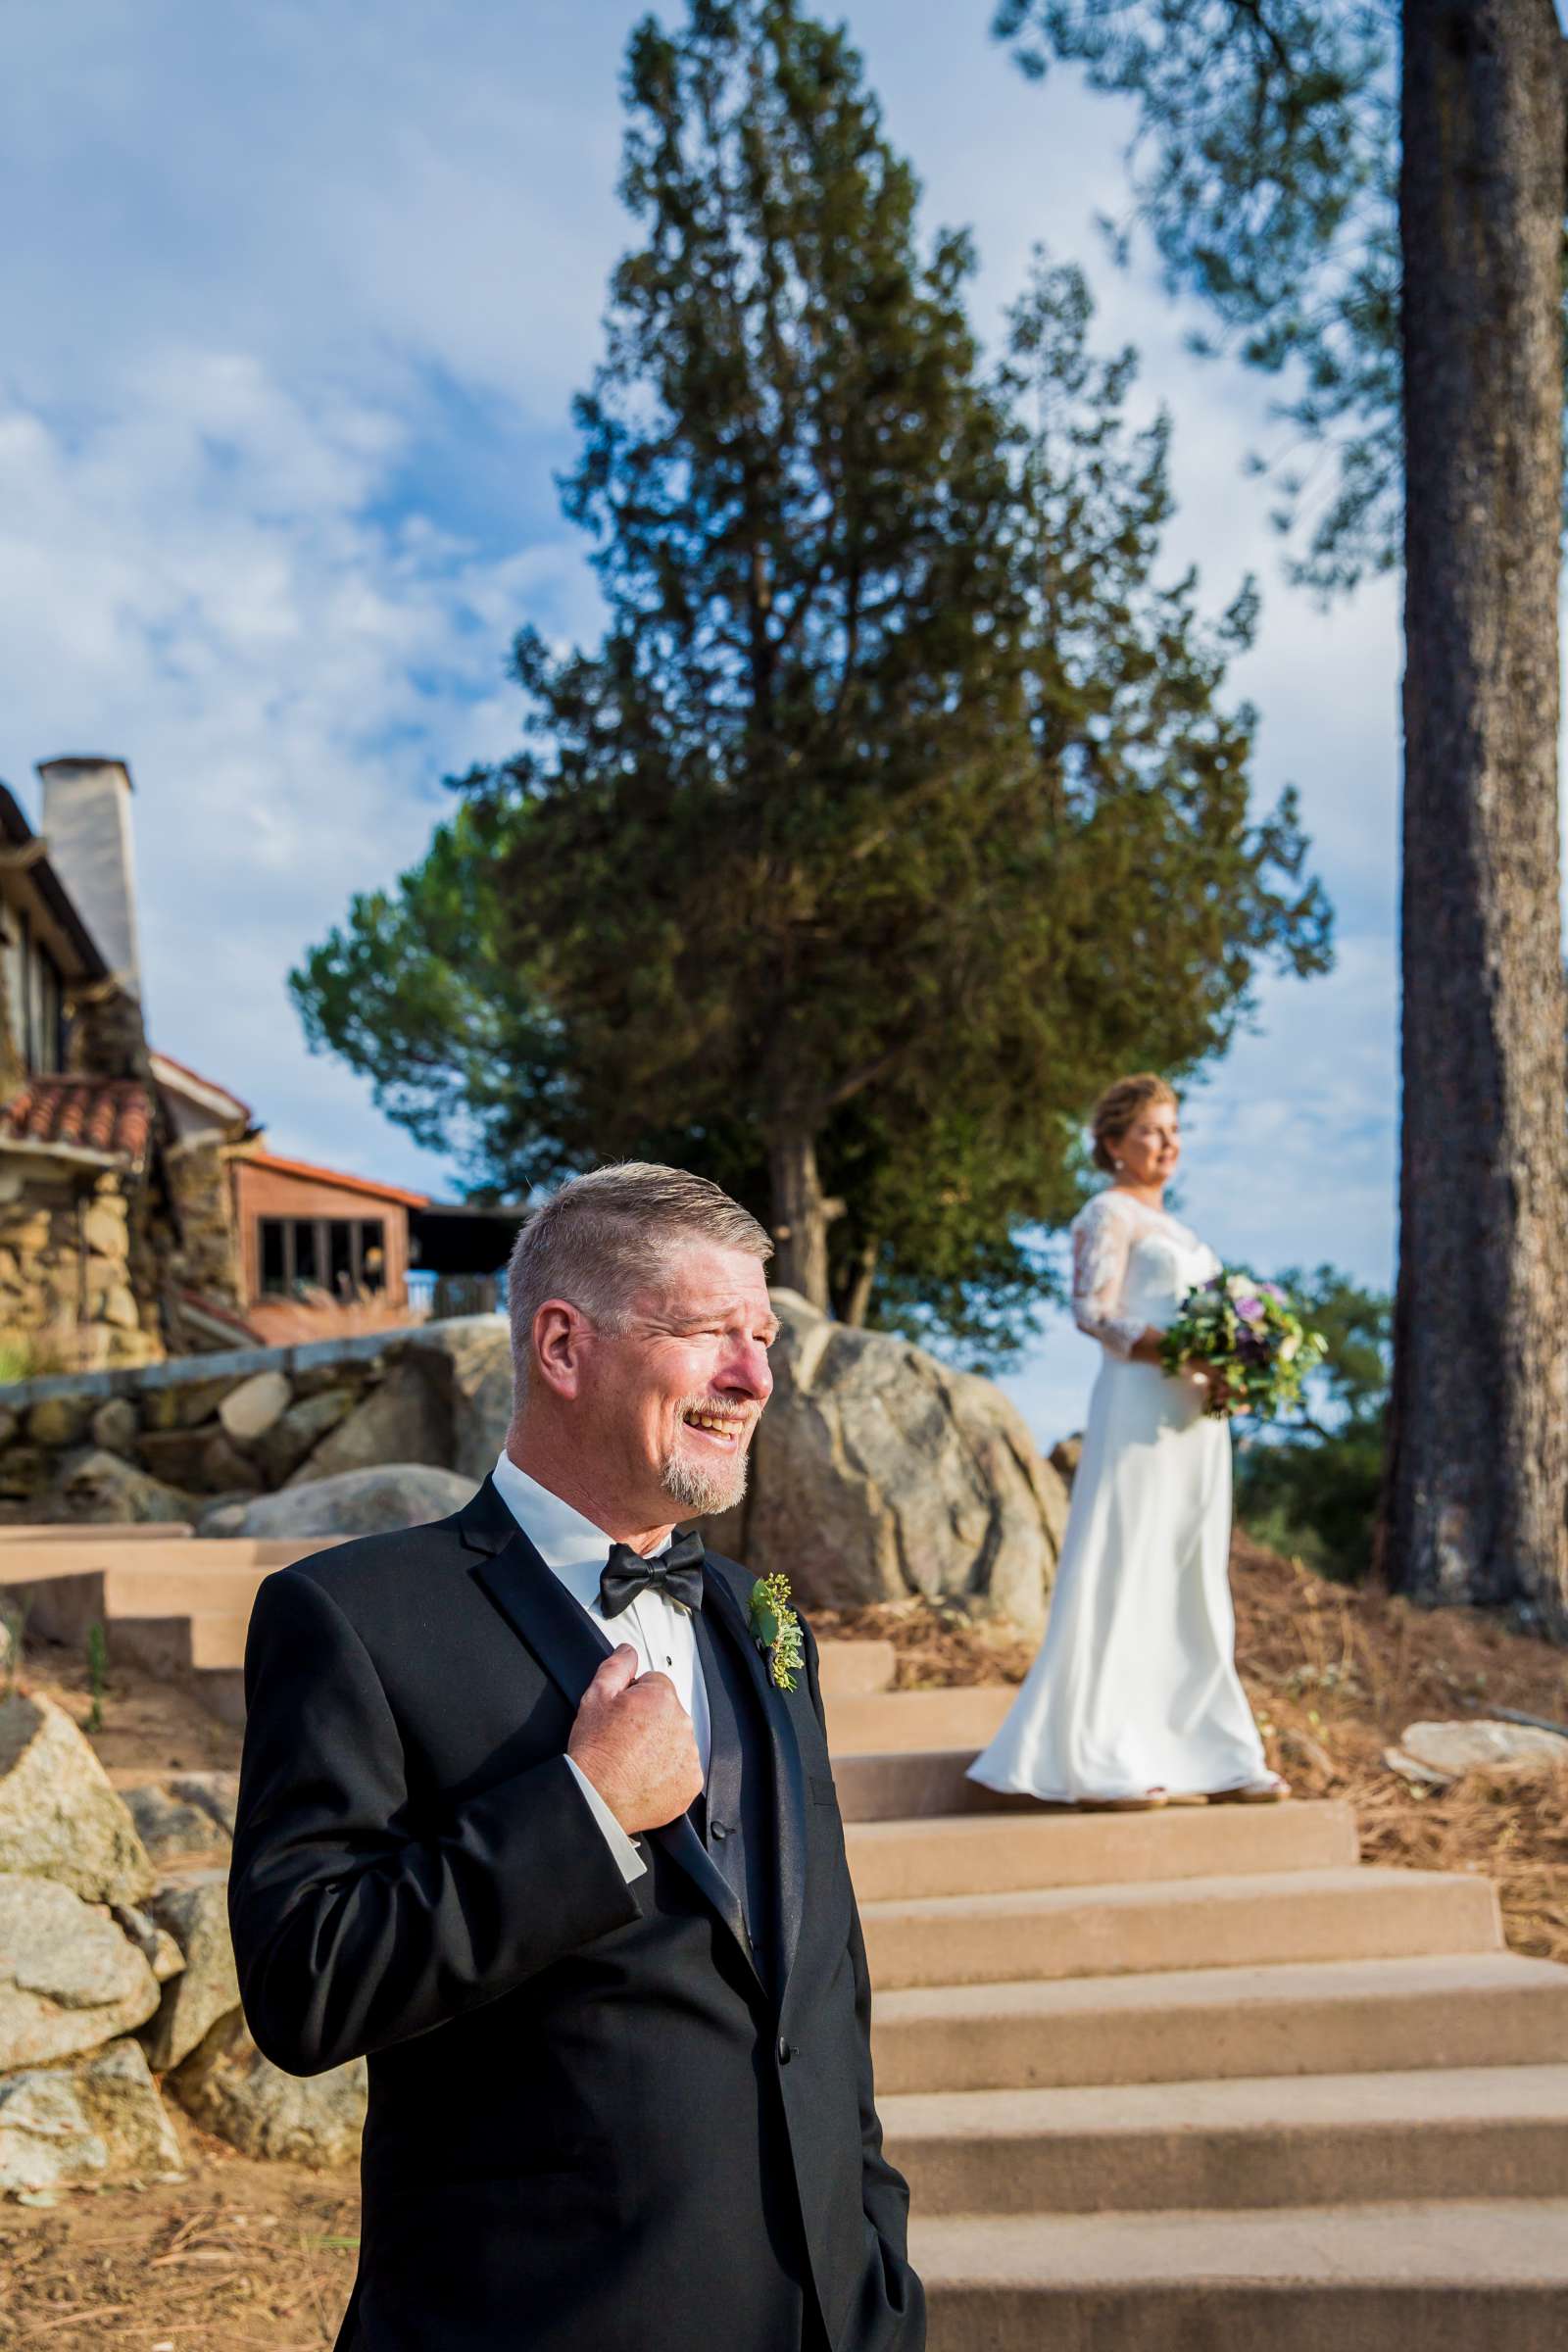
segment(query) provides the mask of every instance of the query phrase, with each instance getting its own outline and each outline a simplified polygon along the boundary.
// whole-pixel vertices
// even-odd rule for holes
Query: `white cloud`
[[[180,0],[17,0],[6,16],[0,93],[0,208],[28,231],[0,242],[7,354],[0,366],[0,773],[24,785],[34,760],[70,749],[121,753],[133,764],[150,1002],[160,1042],[250,1097],[285,1149],[439,1186],[445,1171],[373,1115],[358,1081],[305,1054],[282,975],[363,890],[416,858],[445,804],[438,779],[515,744],[519,704],[503,671],[511,634],[529,618],[561,640],[592,631],[597,605],[580,539],[560,520],[550,473],[570,456],[567,402],[595,366],[607,271],[630,233],[616,207],[619,57],[634,5],[507,0],[292,0],[242,12]],[[1091,216],[1123,205],[1126,116],[1062,75],[1036,89],[986,37],[986,14],[861,0],[850,11],[892,132],[927,183],[927,220],[974,223],[983,260],[975,317],[992,333],[1037,238],[1091,265],[1106,341],[1141,345],[1143,414],[1163,400],[1176,414],[1174,566],[1197,560],[1216,607],[1250,567],[1264,577],[1264,629],[1235,684],[1260,705],[1259,790],[1293,777],[1348,936],[1333,981],[1267,987],[1261,1026],[1194,1103],[1189,1205],[1221,1249],[1270,1264],[1329,1254],[1376,1276],[1390,1254],[1396,610],[1386,587],[1325,616],[1282,585],[1262,494],[1240,469],[1266,427],[1268,389],[1185,353],[1185,320],[1149,283],[1104,264]],[[1094,1366],[1085,1343],[1054,1339],[1017,1387],[1044,1436],[1069,1425]]]

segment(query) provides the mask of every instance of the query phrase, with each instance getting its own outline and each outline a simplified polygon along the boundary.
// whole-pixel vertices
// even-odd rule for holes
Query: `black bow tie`
[[[600,1581],[601,1614],[611,1620],[627,1608],[641,1591],[653,1590],[696,1612],[703,1606],[702,1566],[706,1553],[701,1536],[695,1530],[677,1539],[662,1553],[645,1559],[625,1544],[613,1544]]]

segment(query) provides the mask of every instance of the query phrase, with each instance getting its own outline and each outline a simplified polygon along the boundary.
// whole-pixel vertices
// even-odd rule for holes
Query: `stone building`
[[[131,827],[132,778],[121,760],[70,757],[41,764],[42,827],[36,834],[12,794],[0,784],[0,1381],[55,1370],[99,1369],[263,1341],[288,1341],[410,1321],[409,1268],[420,1256],[419,1218],[434,1205],[408,1190],[271,1154],[244,1100],[150,1045],[145,1030]],[[431,1270],[467,1272],[474,1248],[500,1264],[515,1218],[498,1217],[491,1241],[481,1218],[454,1209],[434,1216]],[[457,1233],[470,1257],[451,1256]]]
[[[133,917],[111,932],[96,930],[86,918],[80,889],[70,887],[48,834],[36,836],[11,793],[0,785],[0,1365],[17,1372],[145,1362],[164,1352],[155,1233],[162,1222],[155,1150],[156,1104],[141,1017]],[[114,768],[129,794],[129,777],[117,762],[57,761],[43,770],[45,806],[64,815],[79,771]],[[88,795],[100,809],[116,808],[94,780]]]

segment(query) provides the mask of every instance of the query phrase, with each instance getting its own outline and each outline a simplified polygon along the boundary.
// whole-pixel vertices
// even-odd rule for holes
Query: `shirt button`
[[[728,1834],[728,1826],[721,1822],[716,1821],[711,1824],[711,1835],[716,1839],[724,1839]]]
[[[777,2047],[778,2062],[782,2066],[787,2066],[792,2060],[795,2052],[791,2044],[785,2038],[780,2038]]]

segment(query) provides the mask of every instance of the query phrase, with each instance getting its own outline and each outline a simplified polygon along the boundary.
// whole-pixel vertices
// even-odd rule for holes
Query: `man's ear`
[[[553,1299],[545,1301],[536,1311],[532,1327],[534,1369],[540,1380],[562,1398],[576,1398],[581,1382],[584,1351],[590,1326],[580,1310],[566,1300]]]

